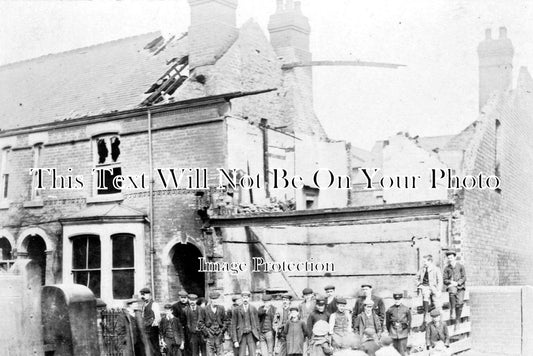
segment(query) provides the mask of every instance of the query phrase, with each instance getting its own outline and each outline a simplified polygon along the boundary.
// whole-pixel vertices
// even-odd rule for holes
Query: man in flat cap
[[[150,346],[151,351],[154,356],[161,356],[159,345],[159,330],[158,326],[161,319],[161,314],[160,309],[158,304],[154,302],[151,292],[150,288],[142,288],[140,291],[141,298],[143,301],[142,310],[141,314],[143,319],[144,327]]]
[[[183,289],[178,292],[178,301],[172,305],[172,312],[174,316],[180,320],[181,324],[185,326],[187,323],[185,311],[189,304],[188,297],[188,293]],[[185,343],[185,348],[184,352],[186,355],[190,355],[190,351],[189,346],[190,345],[188,332],[185,327],[184,333]]]
[[[184,309],[186,318],[186,335],[188,335],[188,340],[189,344],[187,350],[190,350],[190,355],[194,356],[198,356],[201,351],[202,356],[206,355],[206,346],[204,338],[201,330],[199,325],[199,321],[201,317],[201,314],[205,312],[201,307],[197,305],[198,296],[194,294],[188,294],[189,305]]]
[[[298,305],[300,320],[307,324],[307,320],[312,311],[315,309],[315,303],[313,290],[310,288],[304,288],[302,293],[304,300]],[[306,355],[308,350],[309,342],[312,335],[308,335],[309,336],[304,343],[304,355]],[[310,334],[311,330],[308,330]]]
[[[337,310],[337,301],[335,295],[335,286],[333,285],[328,285],[324,288],[326,295],[326,310],[331,314],[335,313]]]
[[[232,298],[232,304],[231,308],[228,309],[227,314],[227,318],[229,321],[231,323],[233,314],[234,314],[237,308],[241,305],[242,301],[239,295],[234,295]],[[233,345],[233,354],[234,356],[238,356],[239,354],[239,348]],[[230,334],[232,333],[232,328],[230,324],[230,326],[228,332]],[[232,339],[233,339],[232,335],[230,335],[231,340]]]
[[[372,293],[372,285],[369,283],[363,283],[361,286],[361,294],[356,300],[353,311],[352,316],[353,324],[358,315],[365,311],[365,301],[372,301],[373,303],[374,312],[379,318],[382,326],[384,325],[385,319],[385,314],[386,310],[385,305],[382,299]]]
[[[322,320],[329,323],[329,319],[331,314],[326,310],[326,297],[322,295],[317,295],[315,302],[315,310],[312,311],[307,320],[307,330],[313,330],[314,325],[320,320]]]
[[[439,299],[442,288],[442,274],[440,268],[434,265],[432,255],[428,254],[428,255],[423,256],[423,264],[418,273],[417,274],[417,285],[422,295],[424,311],[423,323],[427,321],[429,315],[429,311],[434,308],[440,309]]]
[[[330,333],[332,336],[332,344],[333,348],[337,349],[341,348],[342,343],[342,339],[352,330],[351,322],[351,318],[346,307],[347,303],[346,299],[341,297],[337,297],[337,311],[331,315],[329,321],[330,329]]]
[[[200,317],[198,322],[199,328],[203,333],[206,338],[206,348],[207,356],[224,356],[223,350],[224,334],[227,327],[227,322],[225,309],[220,303],[220,293],[215,291],[214,291],[209,294],[209,302],[206,306],[204,312],[200,313]]]
[[[282,305],[281,310],[277,310],[276,317],[276,335],[278,339],[278,347],[279,349],[278,356],[287,356],[286,340],[285,339],[282,331],[284,326],[287,322],[289,320],[292,295],[288,293],[286,293],[281,296],[282,301]]]
[[[450,338],[447,325],[441,321],[441,315],[440,310],[434,309],[430,313],[432,320],[428,325],[426,329],[426,344],[428,349],[433,348],[438,341],[442,341],[447,346],[449,346]]]
[[[172,305],[169,303],[164,306],[166,315],[161,319],[159,328],[161,337],[163,341],[163,345],[167,348],[166,356],[181,356],[180,350],[183,351],[185,344],[183,336],[183,327],[178,318],[175,317],[172,312]]]
[[[274,325],[276,310],[272,303],[272,295],[264,294],[262,297],[263,305],[259,306],[258,313],[260,328],[260,347],[262,356],[272,356],[274,351],[274,333],[275,335]]]
[[[357,316],[354,321],[353,325],[352,325],[355,333],[363,336],[364,331],[369,328],[374,330],[378,338],[379,339],[383,330],[383,326],[379,318],[374,310],[374,302],[371,300],[365,300],[363,303],[364,311]]]
[[[455,328],[460,322],[464,301],[466,278],[466,274],[464,266],[461,263],[457,262],[457,258],[456,251],[452,250],[448,250],[446,254],[449,264],[445,267],[443,275],[443,281],[449,294],[450,310],[450,319],[455,321]],[[454,312],[456,316],[452,316]]]
[[[393,294],[394,304],[386,311],[386,328],[393,342],[394,348],[403,356],[407,355],[407,342],[411,327],[411,310],[403,304],[402,305],[403,293],[399,291]]]
[[[255,355],[256,351],[256,342],[260,339],[259,324],[259,319],[257,309],[249,302],[251,294],[247,291],[241,292],[242,304],[233,313],[231,325],[232,329],[232,336],[234,344],[234,347],[239,347],[239,356],[245,356],[248,349],[248,355]]]

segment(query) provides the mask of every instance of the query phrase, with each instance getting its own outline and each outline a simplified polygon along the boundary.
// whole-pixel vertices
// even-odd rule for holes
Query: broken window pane
[[[98,138],[97,144],[98,160],[98,164],[102,164],[105,163],[107,157],[109,152],[108,151],[107,145],[105,139],[103,138],[99,139]]]
[[[114,162],[116,162],[120,154],[120,150],[119,148],[120,142],[119,138],[115,136],[111,138],[111,157]]]

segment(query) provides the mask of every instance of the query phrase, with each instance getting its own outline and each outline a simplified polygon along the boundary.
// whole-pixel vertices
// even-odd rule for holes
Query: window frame
[[[70,238],[72,255],[71,258],[71,272],[74,284],[84,285],[80,283],[76,283],[76,273],[88,273],[87,283],[86,287],[90,289],[89,284],[91,272],[99,272],[99,283],[98,294],[91,290],[96,297],[100,297],[102,289],[102,249],[102,243],[100,235],[88,233],[89,234],[83,234],[72,236]],[[86,268],[75,268],[75,252],[74,248],[75,240],[86,238],[86,259],[85,264]],[[99,245],[99,268],[89,268],[89,237],[93,237],[97,238]]]
[[[120,297],[116,297],[114,291],[114,280],[115,272],[124,271],[132,271],[132,278],[131,282],[132,288],[132,296],[135,292],[135,275],[136,271],[135,264],[136,261],[135,256],[135,250],[136,246],[135,239],[135,235],[131,233],[123,232],[119,232],[110,235],[109,237],[111,244],[111,289],[112,297],[117,300],[130,298],[131,296],[124,298]],[[115,240],[116,237],[121,237],[126,235],[131,241],[131,260],[132,262],[131,267],[115,267],[115,258],[114,254]]]
[[[11,146],[7,146],[2,149],[0,160],[0,201],[7,201],[9,194],[9,177],[10,173],[9,156],[12,151]]]
[[[93,169],[102,168],[109,168],[113,169],[118,168],[120,169],[119,173],[112,176],[122,175],[122,169],[121,152],[119,152],[116,160],[112,160],[112,151],[111,147],[112,143],[112,138],[117,137],[120,141],[120,134],[117,132],[109,132],[96,135],[92,137],[91,142],[93,156],[92,159]],[[111,200],[118,200],[122,199],[122,189],[116,191],[111,193],[99,193],[99,190],[97,186],[99,173],[96,170],[93,175],[92,190],[92,197],[97,199],[106,201]],[[108,152],[105,160],[103,163],[99,163],[99,159],[98,144],[100,140],[105,140]],[[113,189],[115,188],[107,186],[107,189]]]

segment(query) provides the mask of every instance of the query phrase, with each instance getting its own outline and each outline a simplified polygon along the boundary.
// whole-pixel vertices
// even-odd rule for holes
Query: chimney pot
[[[489,28],[488,27],[485,31],[485,39],[488,40],[492,39],[491,29]]]
[[[301,13],[301,1],[296,1],[294,4],[295,11],[299,13]]]
[[[499,30],[499,37],[500,39],[504,39],[507,38],[507,31],[506,27],[500,27]]]

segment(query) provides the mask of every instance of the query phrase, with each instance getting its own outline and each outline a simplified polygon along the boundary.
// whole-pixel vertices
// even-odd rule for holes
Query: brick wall
[[[518,89],[511,94],[496,98],[483,110],[487,113],[480,117],[476,141],[466,153],[465,174],[476,174],[480,172],[494,175],[496,160],[500,161],[501,191],[473,189],[464,191],[463,211],[464,215],[464,228],[460,238],[467,267],[468,283],[476,285],[509,285],[533,283],[533,224],[531,218],[533,214],[533,202],[528,197],[533,196],[533,185],[531,178],[533,171],[533,146],[529,137],[533,129],[533,124],[529,113],[533,109],[531,95],[524,90]],[[496,143],[496,120],[499,120],[501,133]]]
[[[509,355],[530,355],[533,351],[532,347],[531,325],[527,325],[527,321],[532,312],[533,294],[531,294],[531,287],[517,287],[504,286],[500,287],[475,287],[470,290],[472,349],[477,352],[490,354]]]

